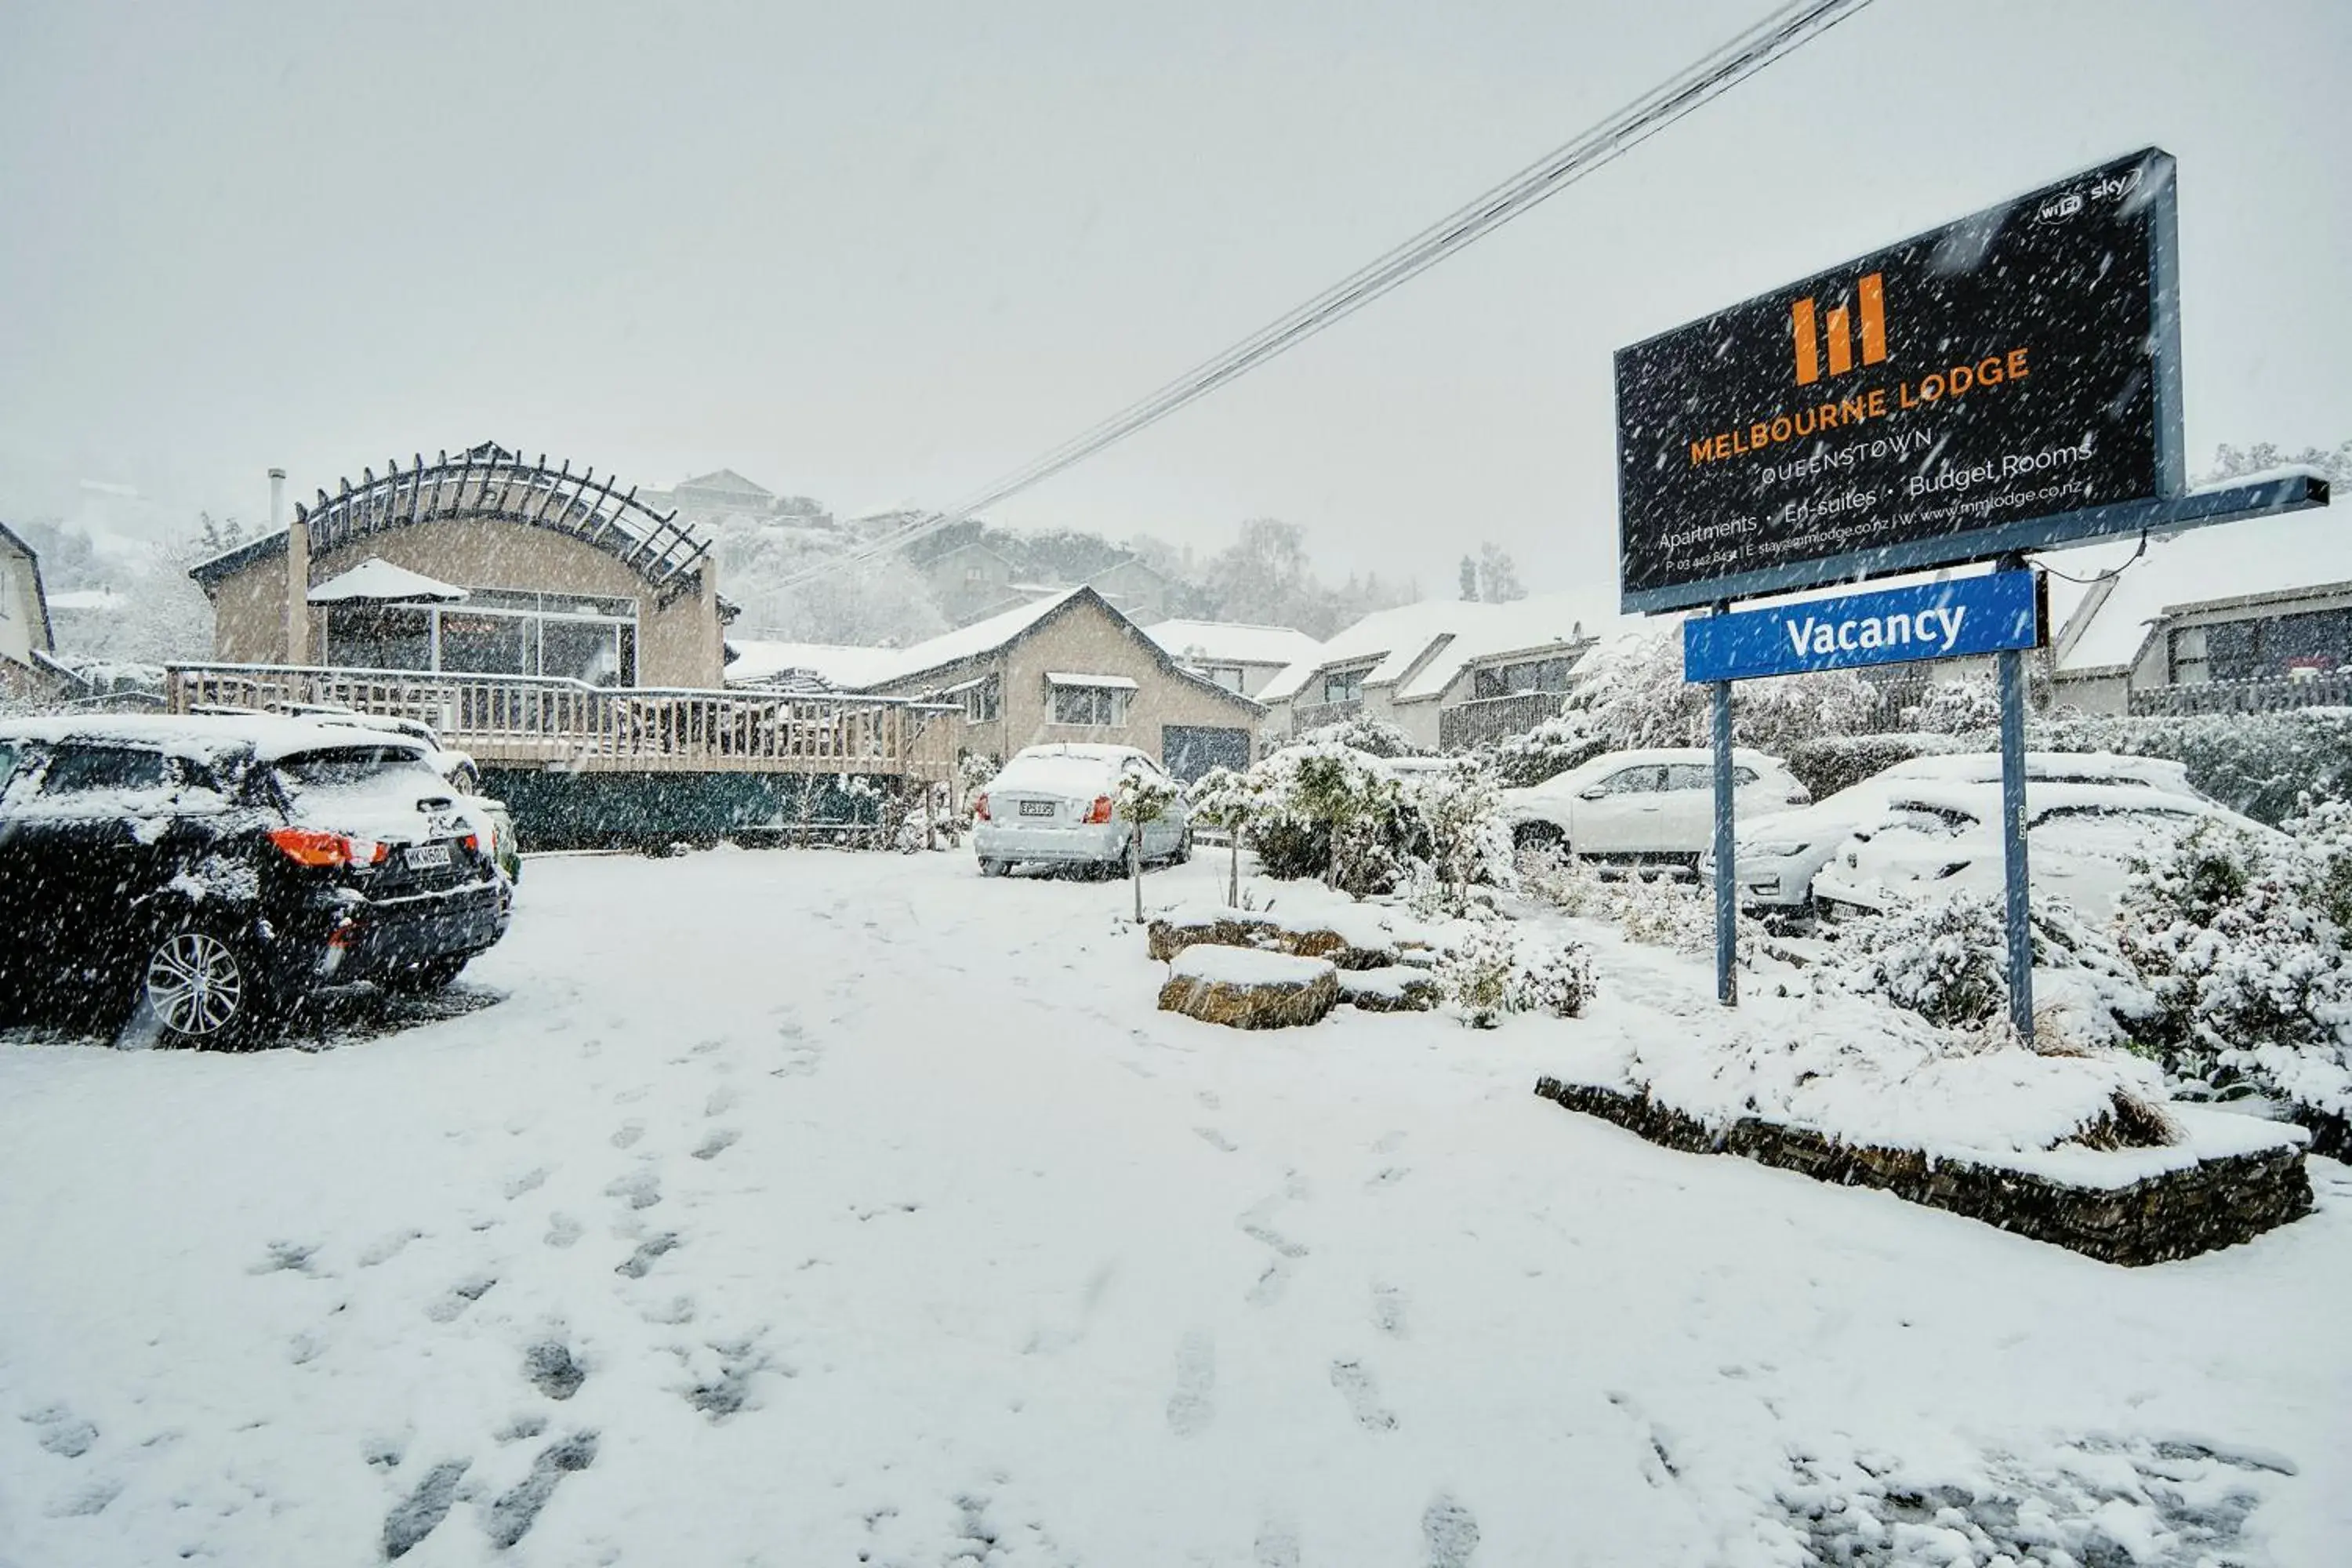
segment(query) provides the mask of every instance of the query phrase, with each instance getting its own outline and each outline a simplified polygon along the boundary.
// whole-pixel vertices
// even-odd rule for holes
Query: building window
[[[1366,669],[1360,668],[1356,669],[1327,671],[1323,677],[1323,701],[1327,704],[1362,701]]]
[[[1057,685],[1053,688],[1054,719],[1055,724],[1105,728],[1126,727],[1132,691],[1127,689],[1087,686]]]
[[[996,721],[1001,716],[1001,680],[999,675],[992,674],[965,691],[965,715],[968,722],[977,723]]]
[[[2183,644],[2189,633],[2202,629],[2208,677],[2216,681],[2291,678],[2300,673],[2333,671],[2352,665],[2352,609],[2331,609],[2179,629],[2172,637],[2176,659],[2185,663]]]
[[[1220,665],[1202,667],[1201,673],[1214,683],[1230,691],[1242,694],[1244,689],[1244,671],[1241,666]]]
[[[1569,657],[1555,657],[1478,668],[1474,671],[1473,696],[1476,699],[1489,699],[1536,693],[1565,693],[1570,688],[1570,674],[1575,661]]]
[[[338,668],[554,677],[600,686],[634,685],[637,633],[635,601],[481,588],[459,605],[336,604],[326,610],[326,662]]]

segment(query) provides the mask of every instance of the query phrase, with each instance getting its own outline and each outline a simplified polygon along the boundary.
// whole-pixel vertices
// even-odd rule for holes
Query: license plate
[[[1034,816],[1052,817],[1055,812],[1055,804],[1049,801],[1024,801],[1019,803],[1019,815],[1024,816]]]
[[[446,868],[451,864],[451,849],[446,844],[429,844],[411,847],[405,853],[405,864],[412,868],[423,869]]]

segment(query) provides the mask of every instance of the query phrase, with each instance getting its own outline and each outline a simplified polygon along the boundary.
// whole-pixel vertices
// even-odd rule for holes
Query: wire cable
[[[1569,186],[1865,7],[1872,0],[1794,0],[1579,135],[1226,349],[981,489],[957,505],[776,584],[783,589],[891,552],[971,518],[974,512],[1024,491],[1159,421],[1321,331]]]

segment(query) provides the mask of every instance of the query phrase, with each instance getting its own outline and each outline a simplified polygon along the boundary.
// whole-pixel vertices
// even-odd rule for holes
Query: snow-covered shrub
[[[1380,766],[1380,760],[1339,745],[1284,747],[1260,763],[1252,772],[1255,805],[1244,832],[1267,875],[1283,879],[1320,878],[1338,889],[1358,896],[1391,890],[1429,858],[1426,829],[1399,784]]]
[[[1404,800],[1418,816],[1431,873],[1439,889],[1449,890],[1453,913],[1461,913],[1473,882],[1508,888],[1516,882],[1510,827],[1500,816],[1501,796],[1494,774],[1481,758],[1455,757],[1441,771],[1416,774],[1403,782]]]
[[[1516,1009],[1563,1018],[1580,1017],[1596,991],[1591,956],[1583,944],[1569,938],[1546,949],[1524,950],[1515,976]]]
[[[1717,940],[1714,889],[1693,882],[1665,879],[1630,878],[1612,885],[1616,899],[1606,917],[1617,923],[1630,941],[1669,948],[1693,957],[1712,955]],[[1755,918],[1742,914],[1735,922],[1737,963],[1748,968],[1753,966],[1762,926]]]
[[[1507,922],[1482,922],[1443,954],[1436,967],[1436,977],[1444,997],[1459,1010],[1466,1026],[1476,1028],[1493,1028],[1506,1013],[1517,1010],[1519,1000],[1519,966],[1516,943]]]
[[[2028,744],[2038,751],[2105,751],[2179,761],[2186,766],[2190,784],[2224,805],[2260,822],[2278,826],[2299,813],[2303,797],[2322,801],[2352,799],[2352,710],[2310,709],[2273,712],[2172,717],[2103,715],[2062,710],[2029,722]]]
[[[1371,716],[1361,714],[1305,731],[1294,736],[1288,745],[1314,748],[1342,747],[1379,758],[1391,759],[1416,754],[1416,749],[1400,727]]]
[[[1949,899],[1855,921],[1842,931],[1833,981],[1845,990],[1876,996],[1944,1027],[1980,1028],[2002,1017],[2007,1004],[2005,919],[2001,908],[1989,898],[1964,891]]]
[[[1520,890],[1574,917],[1610,918],[1615,908],[1617,889],[1602,880],[1588,861],[1563,854],[1557,845],[1543,842],[1519,851],[1516,864]]]
[[[2225,1092],[2238,1086],[2286,1098],[2338,1117],[2352,1115],[2352,955],[2346,952],[2347,878],[2352,876],[2352,812],[2332,803],[2290,823],[2290,837],[2270,840],[2215,821],[2200,824],[2165,854],[2138,867],[2121,901],[2118,927],[2122,951],[2154,996],[2143,1037],[2170,1072]]]
[[[1599,754],[1605,747],[1584,712],[1564,712],[1525,732],[1484,744],[1473,753],[1487,760],[1501,787],[1529,787],[1551,778]]]
[[[961,811],[969,809],[970,805],[989,784],[1002,769],[1002,762],[992,754],[966,752],[957,760],[955,779],[956,795],[955,805]]]
[[[1927,686],[1918,702],[1903,710],[1901,720],[1906,731],[1955,737],[1996,731],[2000,717],[1999,684],[1992,674],[1983,674],[1936,681]]]

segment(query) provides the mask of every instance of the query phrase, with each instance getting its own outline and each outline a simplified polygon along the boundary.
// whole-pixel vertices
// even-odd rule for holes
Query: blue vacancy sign
[[[2034,647],[2038,641],[2037,587],[2033,572],[2008,571],[1942,582],[1693,618],[1685,622],[1685,680],[1715,682],[1899,662],[1952,658]]]

